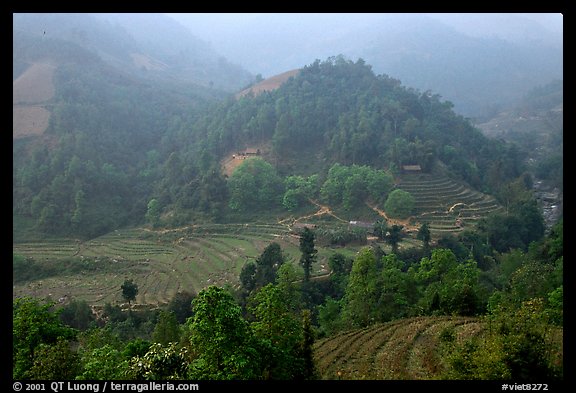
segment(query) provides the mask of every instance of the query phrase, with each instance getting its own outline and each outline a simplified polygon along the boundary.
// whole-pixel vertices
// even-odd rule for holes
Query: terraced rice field
[[[457,340],[463,340],[479,334],[485,329],[477,318],[443,316],[445,317],[418,317],[399,320],[345,332],[317,341],[314,348],[314,354],[318,371],[322,379],[334,379],[357,380],[361,379],[380,380],[422,380],[438,378],[445,368],[440,350],[440,333],[447,328],[453,328]]]
[[[419,174],[407,174],[402,176],[397,187],[412,194],[415,200],[415,211],[414,220],[421,224],[428,223],[432,233],[439,235],[446,233],[457,233],[467,227],[475,225],[479,219],[499,210],[503,209],[493,197],[473,190],[458,182],[445,176],[421,173]]]
[[[37,262],[58,260],[73,257],[80,263],[100,263],[102,267],[77,274],[61,275],[13,285],[13,296],[31,295],[42,298],[49,297],[55,300],[65,296],[83,299],[94,305],[104,305],[107,301],[113,304],[122,303],[121,286],[126,278],[132,278],[140,289],[135,304],[151,306],[167,303],[179,291],[197,292],[209,285],[237,285],[242,268],[246,262],[256,259],[271,242],[279,243],[288,261],[297,264],[300,256],[299,239],[287,226],[271,224],[235,224],[219,225],[213,224],[165,231],[152,231],[142,228],[119,230],[85,242],[68,239],[13,244],[13,252],[28,257],[33,257]],[[327,274],[326,260],[332,254],[332,250],[320,250],[318,261],[313,268],[313,275]]]

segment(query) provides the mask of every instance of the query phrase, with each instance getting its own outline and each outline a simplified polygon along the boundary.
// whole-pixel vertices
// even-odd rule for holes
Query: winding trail
[[[387,222],[392,224],[393,225],[401,225],[408,230],[418,230],[418,226],[410,224],[410,220],[414,218],[413,216],[409,217],[408,218],[403,220],[391,218],[387,216],[385,212],[377,207],[376,205],[373,205],[366,201],[366,205],[376,212],[381,216],[385,218]]]
[[[319,209],[318,211],[312,214],[304,216],[299,217],[294,219],[291,217],[278,221],[278,224],[284,224],[288,221],[293,219],[292,225],[293,224],[302,220],[305,220],[310,218],[319,216],[324,215],[330,215],[338,220],[347,223],[349,222],[334,214],[332,210],[328,206],[322,205],[315,200],[309,199],[310,202],[318,207]]]

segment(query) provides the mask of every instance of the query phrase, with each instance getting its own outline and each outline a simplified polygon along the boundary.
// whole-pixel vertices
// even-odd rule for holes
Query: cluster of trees
[[[393,175],[386,171],[358,165],[347,166],[336,163],[329,170],[323,183],[320,183],[320,178],[318,174],[309,176],[291,175],[282,179],[272,165],[261,158],[249,158],[239,165],[228,180],[228,186],[230,198],[229,204],[230,208],[236,211],[245,212],[261,209],[277,208],[281,206],[290,211],[294,211],[310,204],[310,201],[318,199],[332,206],[337,206],[349,210],[362,205],[368,200],[386,206],[388,194],[393,198],[390,204],[393,215],[397,215],[404,211],[399,206],[406,208],[405,192],[397,190],[390,193],[394,185]]]
[[[71,303],[69,307],[55,311],[52,304],[43,304],[33,298],[18,298],[13,303],[13,379],[89,379],[93,380],[112,379],[166,380],[171,379],[215,380],[262,379],[309,379],[314,377],[311,347],[313,341],[310,315],[308,311],[296,312],[293,308],[293,301],[281,287],[269,284],[250,296],[247,311],[251,318],[244,317],[244,312],[228,290],[214,286],[203,289],[192,301],[187,297],[189,312],[184,322],[178,321],[175,311],[167,310],[154,313],[155,324],[139,331],[138,326],[146,324],[136,312],[126,313],[109,306],[106,315],[109,320],[104,327],[96,327],[94,321],[81,325],[82,311],[91,310],[86,304]],[[147,338],[133,337],[142,335],[145,330]],[[123,337],[121,331],[132,333]]]

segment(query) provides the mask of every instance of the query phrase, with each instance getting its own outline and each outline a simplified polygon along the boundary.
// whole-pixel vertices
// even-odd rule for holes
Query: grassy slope
[[[348,331],[317,341],[314,348],[314,354],[321,379],[415,380],[430,379],[440,379],[446,367],[440,334],[447,329],[454,329],[456,340],[461,341],[481,333],[485,327],[477,318],[441,316],[443,317],[418,317],[398,320],[365,328]]]

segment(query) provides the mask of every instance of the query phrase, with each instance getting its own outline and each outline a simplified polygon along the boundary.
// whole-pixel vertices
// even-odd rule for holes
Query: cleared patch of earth
[[[237,99],[246,95],[250,93],[257,95],[265,91],[271,91],[276,89],[279,87],[291,77],[296,75],[300,70],[296,69],[294,70],[288,71],[266,79],[236,94]]]
[[[16,139],[33,135],[42,135],[48,126],[51,113],[41,106],[19,106],[13,105],[13,139]]]
[[[43,105],[54,96],[55,90],[53,80],[53,76],[56,66],[46,62],[39,62],[31,65],[23,74],[13,81],[13,139],[34,135],[42,135],[48,126],[51,113]]]
[[[138,53],[131,53],[130,55],[132,59],[135,66],[149,70],[157,70],[161,71],[170,67],[168,65],[158,60],[152,58],[146,55]]]

